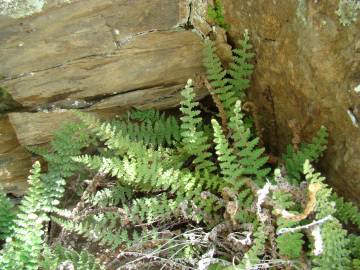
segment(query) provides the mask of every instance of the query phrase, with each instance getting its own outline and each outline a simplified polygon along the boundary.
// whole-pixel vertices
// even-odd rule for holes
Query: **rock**
[[[14,100],[26,107],[33,108],[37,106],[64,99],[69,99],[73,100],[84,99],[94,103],[108,97],[139,90],[152,89],[156,87],[165,89],[169,86],[184,84],[186,80],[202,70],[201,58],[202,42],[196,34],[189,32],[181,31],[179,32],[158,32],[140,36],[112,53],[105,55],[99,55],[78,59],[59,66],[38,71],[32,71],[31,75],[23,76],[5,81],[3,85],[11,95]]]
[[[329,147],[320,165],[322,170],[330,182],[340,194],[359,203],[360,183],[360,132],[359,121],[360,98],[357,90],[360,84],[360,52],[359,48],[360,32],[360,18],[349,26],[343,26],[335,12],[338,8],[337,1],[306,1],[302,0],[278,1],[265,1],[261,0],[247,1],[223,0],[226,20],[231,26],[229,34],[231,41],[236,44],[245,29],[249,29],[257,57],[252,87],[249,92],[249,98],[256,103],[264,130],[264,137],[270,152],[280,154],[291,141],[291,133],[288,126],[288,121],[293,119],[304,126],[301,136],[303,141],[308,141],[321,125],[327,126],[330,134]]]
[[[19,160],[19,162],[2,162],[2,171],[10,170],[13,176],[4,180],[7,183],[18,183],[19,187],[13,184],[7,191],[23,193],[27,173],[30,163],[30,155],[21,147],[47,143],[51,140],[53,131],[67,121],[75,120],[68,109],[80,109],[107,117],[116,115],[131,107],[142,109],[153,107],[163,109],[176,106],[180,100],[180,92],[189,78],[194,78],[196,74],[203,72],[202,61],[203,40],[199,31],[187,31],[186,23],[191,20],[189,0],[138,0],[134,1],[122,0],[56,0],[38,1],[41,5],[29,9],[29,0],[23,0],[20,5],[16,6],[17,1],[9,2],[0,14],[0,103],[0,113],[8,112],[10,123],[7,119],[8,136],[0,139],[0,152],[3,160]],[[10,140],[18,145],[12,148],[14,153],[7,150],[6,143],[1,144],[2,139]],[[198,99],[207,94],[204,89],[199,89]],[[12,165],[25,165],[20,168]]]
[[[16,138],[16,134],[7,117],[2,115],[0,118],[0,184],[6,193],[11,193],[14,195],[22,195],[27,188],[27,184],[26,179],[28,175],[29,170],[31,167],[31,155],[25,148],[21,146]]]

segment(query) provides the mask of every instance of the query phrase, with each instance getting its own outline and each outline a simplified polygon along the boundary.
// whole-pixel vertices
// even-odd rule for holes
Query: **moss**
[[[214,0],[214,6],[209,6],[208,9],[208,17],[212,20],[213,20],[216,25],[218,25],[226,30],[227,30],[231,29],[229,25],[225,23],[224,12],[223,4],[222,4],[221,0]]]
[[[338,9],[336,13],[339,17],[339,19],[340,23],[344,26],[348,26],[352,24],[354,22],[356,22],[360,8],[360,1],[356,0],[340,0],[339,2]]]
[[[21,107],[21,105],[13,99],[6,89],[2,87],[0,87],[0,115],[10,111],[12,111]]]

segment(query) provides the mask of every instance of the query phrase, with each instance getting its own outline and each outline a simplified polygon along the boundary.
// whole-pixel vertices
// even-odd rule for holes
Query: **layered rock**
[[[6,132],[0,138],[0,156],[1,160],[0,183],[7,187],[7,191],[19,194],[24,191],[26,176],[31,164],[30,155],[23,147],[46,143],[52,138],[53,131],[63,123],[75,119],[68,110],[75,108],[105,116],[113,116],[133,107],[146,109],[152,107],[162,109],[177,106],[180,100],[180,92],[188,79],[203,71],[201,58],[203,44],[201,34],[186,30],[191,15],[189,2],[182,0],[138,0],[134,1],[122,0],[75,0],[71,1],[49,0],[45,4],[33,11],[31,16],[19,16],[19,9],[15,13],[0,17],[0,86],[5,100],[8,116],[1,120]],[[206,90],[198,90],[199,98],[206,94]],[[22,15],[29,15],[31,11],[27,11]]]
[[[291,132],[288,125],[288,120],[295,120],[302,128],[301,136],[303,141],[308,141],[320,126],[324,125],[328,128],[330,135],[329,147],[321,163],[322,170],[327,176],[332,185],[343,195],[359,203],[360,185],[360,131],[359,127],[360,111],[360,18],[348,26],[343,26],[336,12],[338,8],[338,1],[308,1],[298,0],[268,1],[260,0],[248,1],[224,0],[226,21],[231,25],[229,35],[235,45],[245,29],[249,30],[256,54],[256,71],[253,78],[252,88],[249,92],[249,98],[256,103],[264,130],[264,137],[270,150],[278,154],[282,152],[287,144],[291,142]]]

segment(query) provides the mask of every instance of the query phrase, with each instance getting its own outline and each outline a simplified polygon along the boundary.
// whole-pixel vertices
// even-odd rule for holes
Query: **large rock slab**
[[[249,1],[223,0],[227,22],[231,24],[230,37],[235,44],[245,29],[249,29],[256,53],[256,71],[253,78],[253,86],[248,95],[257,105],[264,129],[264,137],[270,150],[275,153],[281,153],[287,144],[291,142],[291,133],[287,121],[294,119],[303,127],[301,136],[303,141],[308,141],[321,125],[325,125],[330,133],[329,147],[320,165],[335,189],[348,198],[360,203],[360,184],[360,131],[359,127],[360,111],[360,18],[350,26],[343,26],[335,12],[338,8],[338,1],[300,1],[296,0],[272,1],[259,0]]]
[[[30,108],[65,99],[75,100],[80,99],[90,101],[91,103],[106,97],[143,89],[158,87],[165,88],[169,86],[184,84],[188,78],[193,77],[195,73],[202,71],[201,56],[202,44],[201,40],[196,34],[185,31],[177,32],[157,32],[137,37],[137,38],[113,52],[105,55],[95,55],[71,61],[60,66],[33,72],[29,75],[3,81],[3,85],[11,95],[14,100],[26,107]]]

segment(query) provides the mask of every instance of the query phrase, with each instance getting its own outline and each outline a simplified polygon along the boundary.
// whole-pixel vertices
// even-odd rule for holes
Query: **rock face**
[[[63,123],[74,118],[68,110],[75,108],[105,116],[114,116],[131,107],[142,108],[153,107],[163,109],[178,105],[180,100],[180,92],[188,79],[203,71],[202,64],[202,52],[203,44],[201,35],[185,29],[185,25],[191,18],[190,6],[186,0],[74,0],[70,1],[54,0],[43,1],[25,0],[18,6],[9,3],[0,13],[0,61],[0,109],[5,107],[7,114],[0,119],[0,184],[6,187],[6,191],[21,194],[26,188],[26,176],[31,165],[30,155],[23,146],[46,143],[51,139],[53,131]],[[30,2],[42,2],[34,9],[30,10]],[[206,90],[199,90],[199,99],[206,94]]]
[[[338,1],[324,1],[284,0],[277,1],[257,0],[250,1],[222,0],[225,7],[225,19],[231,26],[229,36],[235,44],[245,29],[249,30],[256,54],[256,71],[253,77],[253,85],[249,92],[249,98],[256,103],[264,130],[264,137],[270,150],[274,153],[280,154],[291,141],[291,133],[287,122],[294,119],[302,128],[301,138],[307,142],[321,125],[327,126],[330,134],[329,147],[321,163],[322,170],[339,193],[360,203],[360,122],[360,48],[360,17],[349,26],[342,26],[336,12],[338,8]]]

